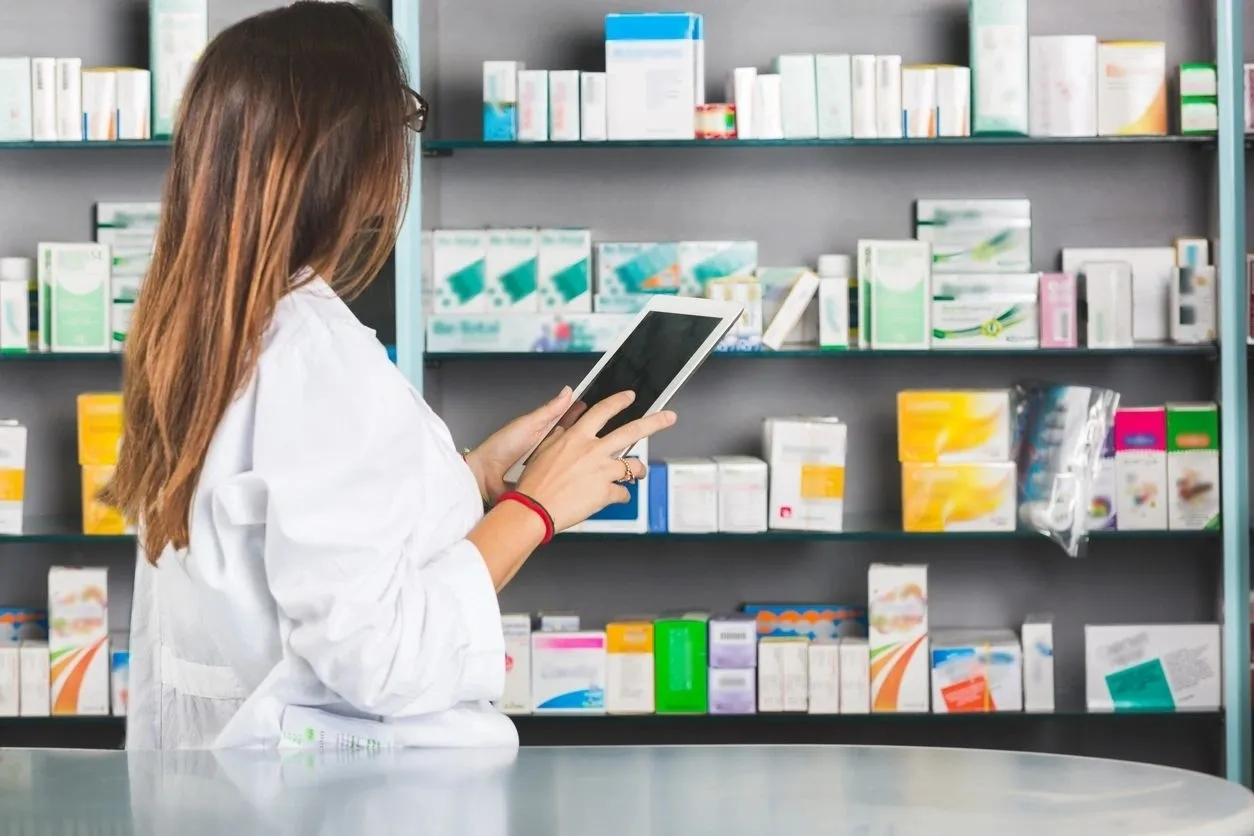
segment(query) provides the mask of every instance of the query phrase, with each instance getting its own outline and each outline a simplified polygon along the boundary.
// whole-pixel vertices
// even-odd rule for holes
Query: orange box
[[[79,464],[83,466],[112,466],[117,464],[123,428],[123,412],[122,395],[118,393],[83,393],[77,397],[77,427]]]
[[[118,535],[131,533],[121,512],[100,502],[97,495],[111,481],[114,471],[114,466],[83,466],[82,471],[82,507],[83,533],[89,535]]]

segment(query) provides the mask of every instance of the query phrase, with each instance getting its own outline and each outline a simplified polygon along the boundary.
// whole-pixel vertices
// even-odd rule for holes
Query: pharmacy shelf
[[[169,149],[172,143],[170,139],[152,139],[148,140],[75,141],[5,142],[0,142],[0,151],[17,150],[93,150],[116,149],[157,148]]]
[[[0,717],[0,748],[68,748],[102,750],[123,748],[127,718],[110,716],[62,716],[58,717]]]
[[[88,361],[97,361],[116,362],[121,360],[122,356],[121,352],[93,352],[89,353],[79,352],[50,352],[38,351],[36,352],[0,352],[0,363],[7,362],[39,362],[58,361],[65,362]]]
[[[131,544],[135,542],[135,535],[88,535],[81,532],[82,522],[79,517],[26,517],[23,521],[23,534],[0,534],[0,547],[16,544],[67,544],[112,543]]]
[[[1087,357],[1095,358],[1158,357],[1195,357],[1218,359],[1218,347],[1214,344],[1195,345],[1147,344],[1131,348],[1107,349],[1072,348],[1066,349],[1040,348],[1031,349],[1011,348],[888,350],[853,349],[849,350],[802,349],[774,351],[715,351],[711,359],[732,360],[809,359],[813,358],[861,360],[868,359],[940,357],[1009,357],[1026,359]],[[601,352],[573,351],[569,352],[428,352],[423,356],[426,363],[536,359],[552,360],[601,357]]]
[[[985,136],[941,138],[768,140],[684,140],[569,142],[504,142],[473,139],[435,139],[422,141],[422,149],[426,157],[446,157],[458,151],[527,149],[630,148],[738,148],[859,147],[987,147],[1078,146],[1177,145],[1213,147],[1217,141],[1213,135],[1168,135],[1164,136],[1074,137]]]

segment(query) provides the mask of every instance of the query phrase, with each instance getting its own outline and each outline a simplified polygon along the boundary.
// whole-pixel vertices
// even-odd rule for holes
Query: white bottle
[[[847,350],[849,346],[850,298],[850,286],[853,269],[853,262],[850,256],[838,254],[820,255],[817,264],[819,283],[818,300],[819,322],[819,348],[827,350]]]

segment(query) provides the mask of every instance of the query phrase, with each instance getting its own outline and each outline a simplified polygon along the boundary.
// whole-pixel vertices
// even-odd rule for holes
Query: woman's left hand
[[[567,386],[556,398],[534,411],[516,419],[492,435],[477,448],[466,455],[466,462],[474,474],[483,495],[489,502],[495,502],[507,489],[504,478],[505,473],[540,441],[551,424],[559,419],[571,405],[572,391]]]

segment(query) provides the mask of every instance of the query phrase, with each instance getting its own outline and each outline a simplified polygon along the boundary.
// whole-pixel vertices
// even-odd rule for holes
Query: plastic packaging
[[[1087,521],[1089,507],[1105,442],[1119,404],[1119,393],[1107,389],[1040,382],[1032,382],[1016,386],[1018,493],[1020,523],[1050,538],[1072,557],[1082,556],[1088,540]]]

